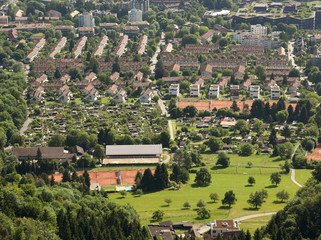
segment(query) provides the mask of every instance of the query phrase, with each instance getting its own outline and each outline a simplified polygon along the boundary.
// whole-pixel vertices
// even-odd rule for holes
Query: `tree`
[[[219,198],[217,193],[211,193],[209,196],[211,200],[215,203],[216,203],[216,202]]]
[[[282,136],[283,136],[287,139],[291,137],[291,131],[288,125],[286,124],[283,129],[282,132]]]
[[[93,156],[97,159],[101,161],[103,160],[105,156],[105,152],[103,146],[102,146],[98,144],[94,147],[94,151]]]
[[[197,112],[197,108],[193,105],[188,105],[190,106],[186,106],[183,110],[184,114],[188,117],[194,117],[196,116],[198,111]]]
[[[93,72],[97,74],[99,70],[100,64],[98,60],[97,60],[95,56],[92,56],[90,59],[90,60],[88,68]]]
[[[203,186],[209,186],[211,182],[211,175],[206,168],[201,168],[196,174],[195,180],[194,181],[197,185],[205,187]]]
[[[182,39],[182,46],[185,46],[187,44],[196,44],[197,42],[197,36],[193,34],[186,34],[188,35],[184,35]]]
[[[50,139],[48,143],[48,146],[51,147],[62,147],[64,146],[65,140],[64,136],[59,134],[54,134]]]
[[[279,122],[285,122],[288,118],[289,114],[287,110],[280,110],[282,111],[278,111],[276,115],[276,117]]]
[[[293,144],[289,142],[286,142],[286,143],[278,145],[277,147],[277,151],[278,155],[282,158],[280,159],[287,159],[291,158],[292,154],[294,150]]]
[[[160,143],[161,143],[163,147],[168,148],[170,144],[170,135],[168,131],[163,131],[160,135]]]
[[[290,196],[288,192],[284,190],[281,191],[276,194],[276,197],[281,200],[282,204],[284,201],[284,200],[288,200]]]
[[[265,80],[267,75],[265,67],[261,65],[258,65],[255,69],[255,75],[257,76],[259,80]]]
[[[223,168],[227,168],[230,164],[230,158],[226,152],[220,152],[218,155],[218,159],[216,163],[216,165],[222,165]]]
[[[281,181],[281,174],[278,172],[274,172],[276,173],[272,173],[270,177],[271,183],[276,185],[277,186]]]
[[[186,210],[187,209],[191,208],[191,204],[187,201],[185,202],[184,202],[183,206]]]
[[[120,193],[123,199],[124,198],[125,198],[127,194],[128,193],[124,190],[122,191],[120,191]]]
[[[155,210],[157,211],[153,212],[152,220],[153,218],[153,220],[158,222],[162,220],[164,216],[164,211],[160,210]]]
[[[222,198],[222,204],[225,205],[225,204],[229,205],[229,208],[231,208],[231,205],[236,203],[237,200],[235,194],[231,189],[230,191],[226,192],[224,198],[223,200]]]
[[[238,106],[236,101],[234,100],[231,107],[230,108],[235,112],[240,111],[240,108]]]
[[[120,66],[118,62],[115,62],[112,67],[112,73],[116,72],[120,72]]]
[[[197,207],[200,208],[207,206],[206,205],[205,201],[201,199],[197,202]]]
[[[287,161],[285,161],[284,166],[283,164],[282,168],[287,175],[290,171],[291,165],[288,161]]]
[[[150,191],[154,189],[155,185],[154,180],[154,178],[150,169],[148,168],[147,168],[144,173],[141,181],[141,186],[143,190],[143,191],[147,192],[145,191]]]
[[[312,173],[312,174],[314,178],[315,179],[320,182],[321,182],[321,163],[319,162],[315,167]]]
[[[251,144],[247,143],[244,143],[240,145],[240,155],[244,156],[248,156],[252,155],[253,151],[253,146]]]
[[[272,128],[269,138],[269,145],[270,143],[273,147],[276,146],[277,142],[277,139],[276,132],[275,128]]]
[[[289,77],[300,77],[300,71],[298,69],[294,68],[292,68],[289,73]]]
[[[36,160],[37,158],[38,162],[41,162],[42,160],[42,153],[39,147],[37,150],[36,156]]]
[[[86,169],[85,171],[82,176],[83,176],[84,180],[85,188],[86,186],[87,190],[88,192],[90,188],[90,177]]]
[[[222,141],[218,138],[214,137],[212,137],[206,142],[204,143],[210,148],[212,152],[215,152],[221,149],[222,145]]]
[[[256,191],[253,195],[253,193],[251,193],[248,200],[247,201],[250,205],[254,206],[256,209],[261,206],[262,206],[262,205],[264,201],[264,200],[263,196],[261,192]]]
[[[157,189],[161,190],[168,187],[169,186],[168,173],[166,165],[163,163],[162,165],[158,164],[157,165],[154,175],[154,179]]]
[[[220,48],[225,48],[227,46],[228,42],[229,41],[225,38],[221,38],[219,44]]]
[[[205,209],[207,208],[202,207],[198,209],[197,212],[198,216],[202,219],[206,219],[210,218],[211,215],[210,214],[209,210]]]
[[[248,183],[251,185],[255,184],[256,182],[254,177],[250,176],[248,179]]]
[[[68,182],[72,179],[70,179],[70,174],[68,170],[69,169],[65,169],[63,173],[62,180],[62,182]]]
[[[172,201],[173,200],[169,198],[165,198],[164,200],[166,204],[167,202],[168,207]]]

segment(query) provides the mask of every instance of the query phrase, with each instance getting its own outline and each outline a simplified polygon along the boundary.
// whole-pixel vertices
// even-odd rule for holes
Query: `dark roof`
[[[158,145],[107,145],[106,148],[106,155],[112,156],[123,155],[153,155],[162,154],[162,145],[160,144],[156,144]]]
[[[158,239],[158,237],[161,237],[162,240],[174,240],[176,236],[175,232],[170,228],[172,227],[164,226],[152,225],[148,225],[148,229],[150,234],[153,240],[154,239]]]
[[[160,222],[159,225],[160,226],[173,226],[173,222],[169,220],[169,221]]]
[[[73,154],[65,153],[63,147],[39,147],[40,150],[42,154],[42,158],[45,159],[71,159],[73,156]],[[31,148],[13,148],[12,152],[14,153],[12,154],[19,158],[22,157],[36,158],[38,149],[38,147],[33,147]]]

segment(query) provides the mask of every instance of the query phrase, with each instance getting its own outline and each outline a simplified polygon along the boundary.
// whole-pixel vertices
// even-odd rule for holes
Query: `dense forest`
[[[23,97],[23,91],[26,87],[25,77],[23,72],[14,73],[10,73],[2,70],[0,70],[0,150],[5,146],[7,142],[11,140],[14,145],[15,134],[19,136],[18,131],[22,126],[26,118],[27,114],[27,106],[25,101]]]
[[[1,177],[0,188],[0,238],[3,239],[115,239],[148,239],[148,234],[146,228],[141,226],[137,215],[134,209],[130,205],[121,206],[108,200],[107,194],[103,192],[90,192],[85,190],[90,188],[84,180],[86,178],[81,176],[82,182],[64,182],[59,185],[52,180],[50,181],[39,178],[29,174],[22,176],[14,171]]]

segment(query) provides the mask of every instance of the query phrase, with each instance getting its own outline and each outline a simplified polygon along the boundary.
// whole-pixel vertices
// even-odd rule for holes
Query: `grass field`
[[[262,216],[264,217],[259,217],[245,220],[239,223],[240,228],[245,230],[245,232],[248,228],[252,234],[254,233],[256,229],[262,227],[260,226],[266,225],[271,218],[273,216]]]
[[[312,2],[307,2],[308,7],[309,6],[314,5],[320,5],[321,3],[321,1],[310,1]]]
[[[304,186],[304,185],[308,179],[312,177],[311,173],[312,171],[313,170],[300,169],[296,169],[295,172],[295,178],[297,182]]]
[[[252,155],[248,157],[238,156],[240,155],[234,154],[229,154],[230,160],[230,164],[233,165],[240,165],[238,166],[246,165],[249,163],[247,162],[252,162],[253,166],[274,167],[280,167],[280,163],[281,164],[283,165],[285,161],[280,159],[279,157],[272,157],[268,154]],[[207,164],[215,164],[217,160],[218,155],[216,154],[203,154],[202,153],[203,159]]]
[[[291,182],[290,175],[282,175],[282,179],[281,184],[277,187],[272,186],[270,182],[270,174],[280,169],[263,168],[230,167],[226,169],[216,169],[216,167],[209,168],[212,178],[212,184],[207,187],[198,187],[193,184],[195,176],[195,174],[190,174],[190,179],[189,184],[185,185],[181,190],[177,191],[166,190],[158,192],[145,194],[139,197],[129,194],[123,199],[119,193],[109,194],[110,199],[116,201],[121,204],[131,204],[139,214],[143,224],[150,224],[152,213],[159,208],[165,212],[165,216],[163,220],[168,220],[177,221],[188,220],[194,223],[210,222],[215,219],[226,218],[234,218],[258,213],[271,212],[282,209],[286,203],[279,203],[276,198],[276,193],[284,189],[289,192],[292,198],[299,188]],[[247,201],[250,193],[257,191],[262,189],[267,189],[269,196],[267,200],[260,209],[255,210],[248,205]],[[196,211],[197,210],[196,203],[201,199],[207,202],[206,208],[210,210],[211,214],[211,218],[206,220],[198,219]],[[221,205],[221,200],[226,191],[231,190],[235,192],[237,200],[236,204],[230,209]],[[212,203],[209,198],[209,194],[214,192],[218,193],[220,200],[216,203]],[[249,176],[253,176],[256,180],[256,184],[252,187],[248,186],[247,181]],[[192,206],[190,210],[183,209],[183,203],[188,200]],[[172,199],[172,203],[168,207],[164,200],[166,198]],[[260,221],[257,221],[257,226],[261,225]],[[263,219],[264,223],[268,220]],[[246,221],[244,225],[247,226]]]

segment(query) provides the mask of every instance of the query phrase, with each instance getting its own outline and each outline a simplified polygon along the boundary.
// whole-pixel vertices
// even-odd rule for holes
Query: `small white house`
[[[232,233],[238,234],[240,233],[240,229],[237,221],[235,221],[231,219],[228,219],[224,220],[215,220],[215,221],[211,223],[210,227],[211,227],[210,231],[211,233],[211,237],[215,237],[219,234],[221,234],[225,240],[224,234],[225,235],[231,236],[235,235]]]
[[[193,97],[199,97],[200,91],[200,86],[197,84],[191,84],[190,87],[190,96]]]
[[[250,86],[250,97],[254,99],[259,99],[260,97],[260,86],[256,85],[252,85],[254,86]]]
[[[280,91],[280,87],[279,86],[275,84],[275,85],[271,87],[271,99],[274,100],[278,100],[280,97],[280,93],[281,95]]]
[[[212,98],[219,98],[220,92],[220,86],[218,85],[211,85],[209,91],[209,97]]]
[[[180,88],[179,89],[179,84],[171,84],[169,88],[169,96],[177,97],[179,96],[179,92]]]

